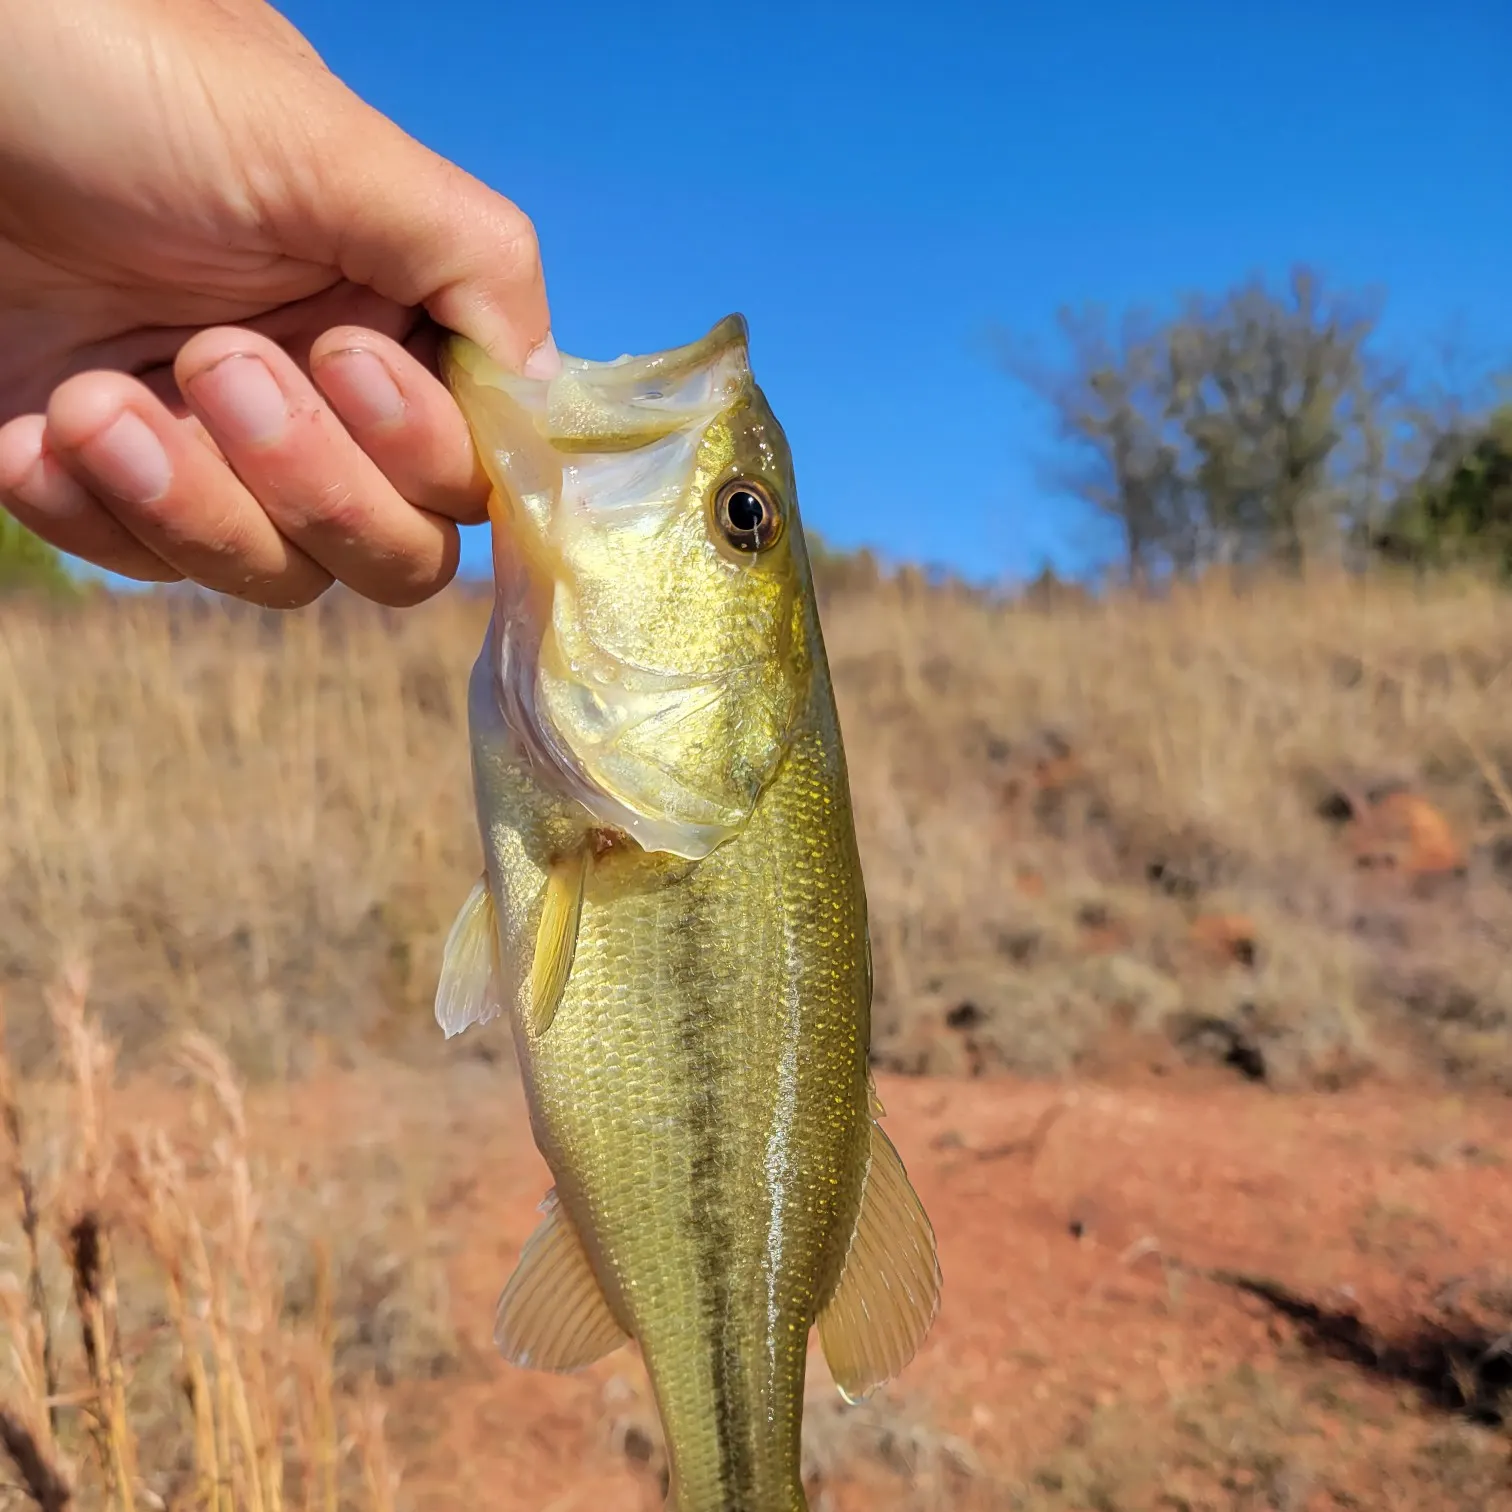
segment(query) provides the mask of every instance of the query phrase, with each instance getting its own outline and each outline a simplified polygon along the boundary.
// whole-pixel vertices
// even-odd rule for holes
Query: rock
[[[1463,873],[1467,860],[1466,851],[1449,820],[1437,806],[1422,796],[1403,789],[1390,790],[1369,802],[1349,826],[1348,843],[1357,867],[1398,871],[1410,876],[1440,876]]]
[[[1194,919],[1190,927],[1190,938],[1210,959],[1227,964],[1235,964],[1250,968],[1255,966],[1258,954],[1257,932],[1252,921],[1241,914],[1203,914]]]

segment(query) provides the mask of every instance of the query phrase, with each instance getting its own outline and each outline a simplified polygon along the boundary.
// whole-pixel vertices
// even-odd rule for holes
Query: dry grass
[[[113,1049],[85,1012],[83,973],[74,970],[47,998],[65,1064],[65,1081],[22,1088],[0,1049],[0,1099],[9,1190],[15,1197],[9,1273],[0,1277],[9,1356],[0,1366],[0,1436],[13,1477],[5,1488],[49,1512],[67,1507],[193,1508],[219,1512],[334,1512],[349,1507],[391,1512],[395,1484],[370,1375],[355,1379],[341,1369],[339,1289],[327,1240],[315,1239],[313,1303],[299,1316],[286,1307],[284,1279],[264,1218],[267,1201],[255,1174],[241,1089],[224,1054],[201,1035],[188,1038],[181,1059],[212,1113],[187,1144],[164,1128],[118,1120]]]
[[[448,1101],[430,1007],[441,943],[477,868],[462,695],[487,603],[459,592],[401,616],[337,598],[317,612],[282,617],[161,596],[58,609],[0,604],[0,893],[11,1052],[0,1097],[10,1175],[0,1291],[11,1355],[0,1398],[0,1440],[15,1486],[40,1507],[391,1508],[397,1495],[382,1414],[414,1407],[388,1386],[474,1368],[456,1338],[433,1210],[449,1148],[432,1111]],[[1126,1055],[1212,1057],[1281,1086],[1402,1073],[1512,1085],[1512,747],[1500,709],[1512,650],[1512,599],[1471,583],[1205,584],[1162,601],[1001,604],[904,580],[832,589],[824,604],[872,902],[879,1060],[893,1068],[1067,1075]],[[1102,1408],[1024,1484],[1002,1482],[904,1395],[850,1412],[817,1388],[808,1412],[806,1472],[816,1508],[845,1506],[859,1475],[878,1506],[988,1508],[1308,1506],[1339,1479],[1336,1450],[1368,1487],[1374,1397],[1319,1407],[1302,1376],[1260,1376],[1219,1383],[1174,1402],[1158,1434],[1132,1409]],[[257,1155],[239,1083],[317,1077],[372,1057],[385,1062],[373,1099],[331,1148]],[[1387,1469],[1425,1505],[1500,1506],[1505,1440],[1456,1422],[1405,1435]],[[1370,794],[1394,782],[1430,801],[1461,847],[1460,865],[1432,874],[1369,826]],[[1359,1251],[1411,1257],[1434,1235],[1385,1199],[1361,1218]],[[658,1469],[654,1419],[624,1401],[608,1408],[622,1447]],[[113,1076],[117,1048],[124,1068],[178,1084],[148,1118]],[[57,960],[91,960],[90,1022],[77,979],[49,989]],[[492,1058],[505,1041],[467,1036],[446,1055]],[[413,1082],[385,1103],[396,1058]]]
[[[439,936],[471,867],[466,754],[456,702],[475,615],[453,605],[403,622],[358,611],[266,618],[213,605],[120,600],[78,613],[0,610],[0,782],[6,825],[4,974],[16,983],[17,1053],[23,1065],[35,1065],[47,1030],[36,987],[62,949],[86,953],[94,961],[100,1010],[130,1059],[191,1027],[208,1033],[251,1073],[281,1075],[301,1069],[321,1040],[380,1042],[391,1020],[429,995],[434,959],[410,959]]]
[[[831,1512],[837,1505],[884,1507],[900,1512],[1337,1512],[1369,1506],[1387,1512],[1504,1512],[1512,1503],[1506,1432],[1469,1423],[1408,1416],[1387,1393],[1336,1365],[1298,1369],[1285,1363],[1265,1370],[1242,1367],[1152,1406],[1089,1405],[1074,1418],[1063,1443],[1025,1474],[1008,1474],[967,1444],[936,1427],[924,1405],[892,1389],[857,1407],[845,1406],[815,1371],[805,1415],[804,1484],[815,1512]],[[616,1376],[605,1394],[610,1441],[637,1466],[651,1490],[666,1488],[666,1460],[656,1420],[643,1392]]]
[[[1136,1412],[1125,1406],[1093,1409],[1079,1421],[1063,1446],[1018,1486],[999,1488],[996,1507],[1022,1512],[1298,1512],[1337,1512],[1366,1506],[1385,1512],[1504,1512],[1512,1503],[1506,1433],[1472,1424],[1407,1418],[1384,1392],[1364,1385],[1341,1369],[1300,1372],[1243,1368],[1172,1399],[1165,1410]]]
[[[968,1002],[978,1009],[975,1055],[1029,1072],[1066,1070],[1094,1048],[1109,1022],[1191,1038],[1194,1027],[1225,1024],[1278,1081],[1345,1075],[1407,1043],[1458,1071],[1494,1073],[1507,1065],[1512,906],[1498,860],[1512,830],[1496,786],[1511,757],[1497,688],[1512,654],[1512,600],[1474,585],[1264,584],[1246,590],[1216,580],[1157,604],[1128,599],[1044,612],[941,600],[859,602],[830,623],[848,730],[867,732],[854,776],[878,921],[879,1009],[885,1031],[908,1045],[911,1019]],[[1471,844],[1467,875],[1416,890],[1402,875],[1361,870],[1317,807],[1326,795],[1398,780],[1427,793]],[[1202,914],[1244,915],[1257,942],[1252,966],[1214,970],[1191,945],[1192,922]]]
[[[1280,1084],[1344,1080],[1373,1065],[1430,1064],[1455,1077],[1505,1079],[1512,1060],[1511,748],[1503,712],[1512,642],[1512,600],[1476,583],[1335,582],[1241,586],[1214,580],[1166,600],[1000,605],[899,580],[832,592],[824,615],[845,725],[874,917],[879,1055],[893,1066],[1062,1073],[1093,1062],[1130,1036],[1222,1058]],[[62,951],[85,951],[96,964],[96,1001],[130,1064],[189,1028],[205,1032],[253,1076],[296,1074],[319,1056],[422,1051],[441,940],[477,866],[461,694],[488,606],[455,591],[401,616],[334,599],[322,611],[282,617],[151,597],[50,612],[14,604],[0,608],[0,796],[8,839],[0,865],[0,979],[10,979],[19,1063],[41,1065],[52,1044],[37,985]],[[1427,796],[1466,844],[1464,872],[1431,879],[1358,865],[1351,826],[1319,818],[1319,800],[1397,781]],[[1248,963],[1215,962],[1192,944],[1195,919],[1240,914],[1252,937]]]

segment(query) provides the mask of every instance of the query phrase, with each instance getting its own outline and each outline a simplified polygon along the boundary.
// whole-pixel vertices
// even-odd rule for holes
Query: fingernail
[[[107,491],[129,503],[152,504],[166,493],[171,482],[171,466],[165,449],[154,433],[140,417],[128,410],[78,449],[79,458],[87,469]]]
[[[97,506],[86,488],[51,456],[44,454],[37,457],[19,480],[10,485],[7,491],[26,505],[56,517],[66,515],[75,516],[92,512]]]
[[[380,358],[365,349],[353,348],[335,352],[318,363],[324,386],[338,390],[331,396],[343,418],[361,426],[379,426],[393,423],[404,416],[406,408],[402,393],[387,367]]]
[[[561,357],[550,332],[528,355],[522,369],[522,375],[528,379],[546,381],[558,376],[562,368]]]
[[[19,473],[13,469],[0,469],[0,497],[9,496],[20,498],[23,503],[33,504],[42,491],[43,481],[41,456],[36,456],[30,461],[25,463]]]
[[[267,445],[281,438],[288,414],[284,395],[265,364],[254,356],[237,353],[222,359],[189,381],[190,392],[210,418],[212,430],[233,443],[244,445]]]

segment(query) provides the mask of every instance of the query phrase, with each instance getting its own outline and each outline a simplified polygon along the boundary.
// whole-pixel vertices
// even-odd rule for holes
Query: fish
[[[460,335],[446,338],[440,366],[489,480],[495,602],[467,689],[472,777],[484,866],[445,943],[434,1011],[447,1038],[502,1016],[510,1022],[534,1139],[555,1182],[498,1302],[493,1338],[508,1362],[545,1371],[579,1371],[633,1340],[646,1369],[668,1452],[667,1508],[680,1512],[796,1512],[807,1507],[801,1467],[806,1354],[815,1327],[835,1386],[856,1402],[908,1365],[934,1322],[942,1288],[935,1233],[881,1120],[869,1055],[873,979],[866,899],[842,741],[787,438],[751,370],[747,321],[732,314],[691,345],[603,362],[567,357],[552,380],[519,378]]]

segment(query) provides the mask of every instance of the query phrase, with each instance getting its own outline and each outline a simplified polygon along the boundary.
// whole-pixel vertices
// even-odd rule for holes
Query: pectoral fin
[[[941,1280],[932,1228],[892,1143],[874,1121],[871,1133],[871,1157],[856,1228],[838,1285],[817,1319],[822,1346],[833,1378],[846,1400],[855,1401],[902,1371],[918,1349],[938,1309]]]
[[[517,1366],[565,1373],[588,1366],[624,1343],[628,1337],[614,1319],[575,1229],[561,1208],[553,1188],[542,1205],[546,1217],[527,1242],[518,1265],[500,1297],[493,1338],[504,1357]]]
[[[529,1010],[532,1029],[536,1035],[544,1034],[552,1022],[569,978],[576,948],[588,862],[588,850],[585,846],[555,861],[548,873],[529,981]]]
[[[498,941],[495,909],[485,873],[474,886],[454,922],[445,945],[435,1004],[435,1017],[448,1039],[472,1025],[486,1023],[498,1015],[502,1008],[498,967]]]

